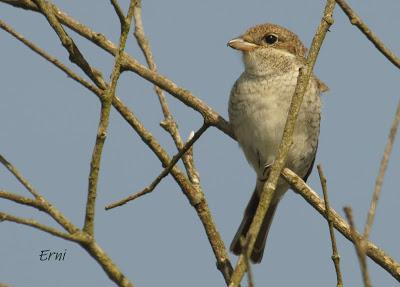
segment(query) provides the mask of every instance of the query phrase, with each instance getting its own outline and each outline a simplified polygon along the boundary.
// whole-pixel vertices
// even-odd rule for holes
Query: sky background
[[[135,286],[225,286],[222,276],[215,266],[215,258],[196,213],[171,177],[166,177],[153,193],[112,211],[104,211],[103,206],[146,187],[161,171],[161,164],[117,112],[113,109],[102,161],[98,193],[95,233],[98,242]],[[36,189],[78,226],[83,225],[89,166],[99,115],[99,102],[96,97],[6,33],[0,30],[0,74],[1,88],[0,123],[0,153],[16,166]],[[377,172],[399,96],[399,73],[348,20],[338,6],[334,14],[335,22],[328,33],[315,67],[315,74],[330,87],[330,91],[322,96],[323,108],[320,141],[316,163],[321,163],[327,176],[331,204],[341,215],[343,206],[351,205],[358,228],[364,225]],[[160,72],[201,99],[227,119],[227,105],[230,88],[243,69],[239,53],[226,46],[227,41],[239,35],[252,25],[268,22],[279,24],[295,32],[309,46],[321,18],[325,1],[310,0],[298,1],[279,0],[227,1],[167,1],[143,0],[144,28],[153,48],[154,56]],[[256,286],[336,286],[336,277],[331,259],[331,245],[326,221],[298,195],[288,192],[279,207],[271,230],[263,262],[253,268]],[[98,264],[79,246],[28,227],[3,221],[0,225],[0,282],[15,286],[114,286]],[[195,145],[194,152],[202,186],[221,236],[228,247],[237,228],[254,185],[255,175],[247,163],[236,142],[215,128],[210,128]],[[370,239],[398,261],[400,257],[399,192],[400,148],[397,140],[391,157]],[[172,156],[176,150],[170,137],[159,125],[162,114],[151,84],[134,74],[126,71],[118,82],[117,94],[138,116]],[[0,18],[47,51],[78,71],[77,67],[69,63],[67,53],[43,16],[0,3]],[[396,0],[376,1],[371,0],[357,1],[348,1],[362,18],[396,54],[400,55],[400,43],[398,35],[400,2]],[[109,1],[60,1],[53,1],[70,15],[117,43],[120,24]],[[353,245],[336,232],[345,286],[363,286]],[[114,61],[112,57],[71,31],[73,38],[89,62],[109,78]],[[168,101],[184,139],[203,122],[199,114],[168,95]],[[56,226],[47,216],[34,209],[0,200],[0,210]],[[373,286],[398,286],[398,282],[372,261],[367,260]],[[23,195],[29,195],[4,167],[0,167],[0,188]],[[65,262],[40,262],[39,255],[43,249],[66,252]],[[144,64],[144,60],[131,34],[126,51]],[[308,183],[317,193],[322,194],[315,167]],[[126,12],[128,3],[120,1]],[[230,254],[233,265],[237,258]]]

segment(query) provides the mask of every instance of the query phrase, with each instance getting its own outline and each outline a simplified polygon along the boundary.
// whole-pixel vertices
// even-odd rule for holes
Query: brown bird
[[[241,254],[243,250],[240,238],[246,236],[258,205],[263,184],[267,178],[270,167],[274,161],[282,136],[291,100],[296,86],[299,70],[305,63],[305,56],[307,49],[293,32],[274,24],[262,24],[248,29],[243,35],[228,42],[230,47],[242,52],[245,70],[236,81],[232,88],[229,101],[229,119],[235,135],[248,161],[255,171],[257,176],[256,187],[246,208],[243,219],[230,247],[231,251],[237,255]],[[320,93],[327,90],[327,86],[320,81],[313,75],[308,85],[298,117],[293,137],[293,143],[286,161],[286,166],[306,180],[312,169],[317,149],[320,125]],[[259,263],[262,259],[269,229],[278,204],[284,193],[288,190],[289,186],[283,179],[279,179],[276,191],[261,227],[250,258],[255,263]]]

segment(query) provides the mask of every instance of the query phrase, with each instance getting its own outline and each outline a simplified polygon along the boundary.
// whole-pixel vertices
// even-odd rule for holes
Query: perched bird
[[[231,251],[237,255],[241,254],[243,250],[240,238],[246,236],[258,205],[263,185],[267,178],[270,167],[274,161],[282,136],[291,100],[295,90],[299,70],[305,63],[306,48],[294,33],[284,28],[274,24],[261,24],[247,30],[243,35],[228,42],[228,46],[242,52],[244,67],[244,71],[236,81],[232,88],[229,101],[229,120],[237,140],[244,153],[246,158],[257,174],[257,181],[255,190],[245,210],[243,219],[230,247]],[[287,157],[286,166],[306,180],[312,170],[317,149],[320,125],[320,93],[327,90],[327,86],[312,75],[306,91],[299,113],[293,137],[293,144]],[[280,200],[289,187],[287,183],[281,178],[278,182],[275,193],[256,241],[250,258],[254,263],[258,263],[262,260],[267,237],[275,211]]]

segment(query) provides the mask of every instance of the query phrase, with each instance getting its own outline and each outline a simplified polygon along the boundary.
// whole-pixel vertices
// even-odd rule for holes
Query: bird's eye
[[[264,39],[264,40],[266,43],[271,45],[277,43],[278,41],[278,37],[276,35],[272,34],[269,34],[265,36]]]

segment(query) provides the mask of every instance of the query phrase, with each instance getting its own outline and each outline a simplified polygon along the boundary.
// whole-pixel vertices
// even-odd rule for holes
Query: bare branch
[[[136,38],[140,48],[144,55],[148,66],[152,71],[157,72],[157,67],[155,63],[149,41],[145,34],[142,19],[142,5],[141,0],[137,0],[137,4],[136,8],[134,12],[135,30],[134,34]],[[177,124],[171,113],[164,93],[162,89],[155,85],[154,88],[159,100],[164,117],[164,119],[161,123],[161,125],[172,137],[178,150],[182,149],[184,144],[179,132]],[[195,182],[199,182],[198,173],[194,166],[194,162],[193,157],[191,153],[185,153],[183,156],[183,162],[188,175],[191,182]]]
[[[142,65],[135,59],[125,53],[124,56],[123,69],[127,69],[132,71],[166,91],[188,106],[199,112],[203,116],[204,120],[212,126],[216,127],[231,137],[234,138],[231,128],[228,122],[210,107],[187,90],[177,85],[167,78]],[[114,56],[117,52],[117,46],[109,40],[103,35],[88,28],[88,27],[71,17],[54,5],[52,5],[55,15],[61,23],[95,44]],[[17,7],[37,12],[40,12],[35,4],[30,0],[0,0],[0,2],[6,3]]]
[[[127,16],[125,20],[119,42],[119,50],[115,58],[115,62],[111,77],[111,83],[109,87],[105,92],[104,98],[101,102],[100,118],[95,145],[92,156],[90,168],[88,195],[86,209],[85,221],[83,230],[93,236],[94,229],[95,206],[97,191],[98,178],[103,147],[106,139],[107,132],[111,107],[114,96],[117,83],[121,73],[121,67],[122,57],[129,32],[136,0],[131,0]]]
[[[322,43],[329,28],[333,22],[332,15],[335,5],[335,0],[328,0],[325,7],[324,13],[316,33],[313,39],[311,47],[307,58],[306,65],[300,69],[296,87],[289,109],[288,115],[283,133],[282,139],[269,176],[264,185],[260,198],[260,202],[257,208],[256,213],[250,226],[247,236],[251,236],[249,247],[247,251],[249,256],[253,250],[254,244],[271,201],[275,192],[276,186],[282,170],[284,168],[285,160],[292,143],[292,138],[299,110],[315,63]],[[235,287],[239,285],[244,273],[247,269],[243,258],[247,254],[242,254],[239,259],[231,279],[230,287]]]
[[[232,268],[227,252],[221,237],[215,225],[210,211],[202,193],[197,190],[176,165],[171,169],[171,174],[182,190],[184,194],[195,207],[197,213],[204,227],[217,261],[217,267],[223,275],[226,282],[229,282]],[[146,145],[150,148],[163,164],[163,166],[168,166],[170,159],[166,151],[163,149],[152,135],[143,125],[136,116],[116,95],[113,99],[113,105],[120,114],[127,122],[138,134]],[[115,45],[99,34],[93,32],[88,28],[68,16],[53,6],[58,16],[63,15],[69,21],[72,26],[87,32],[95,39],[100,39],[103,44],[110,45]],[[37,7],[30,1],[4,1],[0,0],[0,2],[8,3],[20,8],[37,11]],[[85,84],[84,80],[77,81],[94,93],[102,100],[103,91],[90,84]],[[65,67],[54,61],[50,61],[74,79],[78,78],[72,71]],[[114,266],[117,275],[110,276],[110,278],[120,278],[118,274],[124,275]],[[212,123],[212,117],[209,117],[209,122]],[[43,54],[39,53],[43,57],[47,58]],[[111,270],[105,269],[106,273]]]
[[[0,28],[9,33],[28,47],[33,51],[48,61],[53,64],[65,73],[70,77],[97,95],[101,95],[102,91],[94,85],[90,83],[84,79],[80,77],[70,69],[64,64],[56,58],[50,55],[42,49],[28,40],[4,22],[0,20]]]
[[[244,258],[247,270],[248,280],[248,287],[253,287],[255,286],[254,283],[253,273],[252,272],[251,265],[248,254],[250,253],[246,252],[245,251],[246,256]],[[241,244],[244,248],[244,250],[247,250],[249,246],[250,238],[252,237],[248,237],[246,240],[243,236],[239,239],[241,240]]]
[[[174,166],[170,172],[195,209],[203,225],[217,261],[217,267],[223,275],[226,282],[230,282],[230,276],[232,272],[232,267],[225,247],[220,234],[216,227],[207,203],[202,192],[198,186],[193,186],[182,173],[177,166]],[[132,58],[125,54],[125,60],[128,59],[128,68],[133,64],[137,65],[142,71],[149,72],[152,79],[161,79],[166,85],[166,90],[173,94],[175,90],[186,99],[187,104],[195,109],[200,108],[206,122],[218,127],[226,133],[232,136],[229,124],[209,107],[195,97],[188,91],[177,86],[167,79],[147,69]],[[121,100],[116,97],[112,100],[114,106],[124,118],[139,135],[143,141],[158,157],[165,167],[170,161],[167,153],[157,142],[154,138],[144,127],[134,114],[125,106]],[[94,32],[53,6],[61,22],[65,21],[72,27],[69,27],[82,35],[86,35],[88,39],[114,55],[116,51],[115,45],[108,40],[102,35]],[[16,6],[35,11],[36,7],[30,0],[24,1],[13,2]]]
[[[286,181],[290,184],[293,190],[294,190],[300,195],[315,209],[323,216],[326,218],[326,213],[325,204],[323,200],[319,198],[318,194],[314,191],[298,176],[294,172],[287,168],[282,171],[282,175]],[[400,264],[375,245],[369,241],[366,241],[366,255],[370,257],[375,263],[379,265],[392,275],[396,280],[400,282]],[[354,243],[355,238],[352,234],[350,227],[347,223],[334,209],[330,208],[330,213],[334,227],[346,238]],[[360,234],[356,233],[356,237],[361,238]]]
[[[70,36],[66,32],[60,23],[54,12],[56,12],[53,7],[50,3],[44,0],[32,0],[39,8],[41,12],[47,19],[50,25],[54,30],[58,36],[62,44],[69,53],[71,62],[77,64],[89,77],[96,85],[104,89],[106,85],[102,77],[100,72],[90,66],[89,64],[83,56],[78,48]]]
[[[39,193],[33,188],[30,184],[15,167],[9,162],[0,154],[0,161],[15,177],[36,199],[40,197]]]
[[[138,44],[144,55],[146,60],[147,64],[152,71],[157,72],[157,67],[155,63],[151,48],[150,43],[145,34],[144,31],[142,19],[142,5],[141,0],[138,0],[136,8],[134,12],[135,29],[134,34]],[[159,99],[163,114],[165,118],[169,118],[171,115],[165,96],[162,90],[157,86],[153,87]]]
[[[87,242],[90,238],[84,235],[86,234],[81,233],[77,233],[71,234],[59,231],[57,229],[41,224],[34,220],[28,219],[26,219],[8,214],[3,212],[0,212],[0,222],[3,221],[7,221],[16,223],[32,227],[50,234],[67,240],[76,242],[81,243]]]
[[[380,165],[379,172],[376,179],[374,191],[369,210],[367,220],[364,231],[364,239],[368,240],[373,222],[376,210],[377,203],[379,199],[386,170],[388,165],[389,158],[393,147],[393,145],[400,120],[400,101],[399,101],[394,119],[393,120],[388,139]]]
[[[229,282],[230,274],[232,270],[231,264],[223,241],[219,232],[216,227],[208,205],[201,190],[193,185],[185,176],[176,164],[171,170],[171,174],[189,201],[195,209],[202,223],[217,260],[217,266],[223,275],[225,280]],[[162,163],[164,166],[168,166],[171,160],[167,153],[160,145],[150,132],[149,132],[135,115],[117,98],[115,98],[113,104],[137,133],[145,144],[150,148]]]
[[[14,166],[1,155],[0,156],[0,161],[23,185],[35,198],[35,204],[27,199],[14,195],[11,196],[10,194],[2,193],[3,197],[16,202],[32,206],[48,214],[67,231],[72,234],[78,232],[79,229],[75,226],[57,209],[37,192],[31,185]]]
[[[113,99],[113,105],[121,115],[139,135],[141,135],[142,139],[159,158],[164,165],[168,165],[169,159],[167,154],[148,131],[144,127],[132,112],[116,95]],[[104,99],[104,95],[102,90],[84,80],[78,76],[71,70],[55,58],[51,56],[41,49],[26,39],[10,27],[0,20],[0,28],[2,28],[8,32],[41,56],[46,59],[78,82],[98,96],[100,100]],[[185,178],[176,166],[171,172],[175,175],[175,179],[179,181],[181,186],[189,186],[189,182],[184,182]],[[24,180],[20,183],[27,184]],[[21,176],[18,180],[22,180]],[[31,191],[34,190],[30,186]]]
[[[343,287],[343,283],[342,276],[340,268],[340,258],[339,254],[337,250],[337,245],[333,227],[333,224],[330,211],[330,207],[328,195],[327,185],[327,181],[322,169],[322,165],[317,165],[317,167],[323,192],[325,205],[326,217],[328,224],[331,241],[332,247],[332,253],[333,251],[332,257],[331,257],[334,264],[335,269],[337,278],[337,287]]]
[[[365,242],[364,238],[360,237],[357,236],[356,229],[354,221],[352,214],[352,210],[351,207],[344,207],[344,211],[346,215],[348,221],[350,225],[351,235],[353,238],[353,240],[357,255],[359,262],[362,275],[364,284],[365,287],[370,287],[372,286],[370,280],[367,266],[365,248]]]
[[[43,206],[40,201],[36,199],[32,199],[28,198],[12,193],[2,190],[0,190],[0,198],[3,198],[14,202],[20,204],[28,206],[33,207],[41,211],[45,211],[44,207]]]
[[[41,201],[46,212],[50,215],[66,229],[70,233],[74,235],[83,234],[89,239],[84,241],[80,242],[82,247],[90,253],[95,258],[110,278],[120,286],[133,286],[133,284],[121,273],[119,269],[106,254],[96,243],[91,237],[81,231],[70,223],[62,214],[43,198],[39,195],[38,200]],[[101,90],[95,88],[90,84],[86,86],[84,81],[78,81],[97,95],[104,102],[106,99]],[[117,97],[112,98],[112,103],[116,102],[116,106],[123,110],[125,111],[120,113],[125,115],[125,117],[130,116],[129,111],[119,100]],[[72,74],[74,73],[53,58],[51,62],[53,63],[68,74]],[[40,53],[40,50],[35,50],[45,58],[51,58],[46,54]],[[29,45],[20,39],[23,42],[28,46],[33,47]]]
[[[98,262],[110,279],[114,282],[120,287],[132,287],[134,286],[125,275],[121,273],[121,272],[117,266],[99,245],[94,240],[81,246]]]
[[[116,96],[113,99],[113,105],[130,126],[140,135],[144,143],[148,145],[150,148],[157,156],[165,167],[169,164],[169,158],[166,152],[157,142],[154,138],[145,128],[142,124],[129,108]],[[55,58],[49,55],[41,49],[24,38],[0,20],[0,27],[7,31],[45,59],[52,63],[71,77],[98,96],[101,101],[104,97],[102,90],[87,82],[78,76],[71,70]],[[171,172],[180,185],[189,197],[192,196],[193,198],[196,196],[190,194],[189,190],[191,190],[190,183],[185,178],[178,167],[174,167]]]
[[[398,68],[400,68],[400,60],[391,50],[387,48],[384,44],[377,36],[362,20],[350,7],[345,0],[336,0],[337,3],[348,17],[352,25],[355,25],[373,44],[388,60]]]
[[[171,170],[171,174],[178,184],[186,197],[195,209],[202,223],[217,261],[217,267],[223,275],[226,282],[229,282],[232,268],[224,243],[218,230],[217,229],[212,216],[206,200],[201,190],[192,184],[185,176],[176,165]],[[119,99],[115,99],[114,107],[121,113],[131,126],[138,134],[146,145],[152,150],[162,163],[164,167],[170,164],[170,159],[167,153],[159,144],[153,136],[143,125],[136,116],[125,107]]]
[[[147,131],[143,125],[135,115],[116,95],[113,99],[113,105],[130,126],[137,132],[144,142],[158,157],[164,166],[168,165],[170,161],[168,154],[158,143],[154,137]],[[101,101],[104,98],[103,91],[77,76],[73,71],[68,68],[55,58],[47,54],[41,49],[24,38],[4,23],[5,22],[0,21],[0,27],[9,32],[18,39],[34,51],[55,65],[72,78],[76,80],[99,97]],[[185,177],[178,167],[174,166],[171,172],[177,182],[188,197],[193,199],[191,201],[195,201],[196,196],[191,192],[192,188],[189,181],[187,181]]]
[[[111,3],[119,19],[121,27],[121,34],[126,21],[125,20],[125,16],[122,9],[121,8],[118,2],[118,0],[111,0]]]
[[[168,165],[153,181],[150,185],[141,191],[114,203],[109,204],[104,208],[107,210],[123,205],[137,198],[149,193],[153,191],[157,185],[161,182],[161,180],[169,174],[171,170],[179,160],[192,146],[208,128],[208,125],[204,124],[185,145],[172,159]]]

